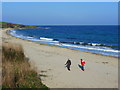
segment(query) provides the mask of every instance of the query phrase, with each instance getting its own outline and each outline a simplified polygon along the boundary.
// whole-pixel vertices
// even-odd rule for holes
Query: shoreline
[[[29,42],[33,42],[39,44],[51,46],[56,47],[68,49],[78,51],[88,53],[99,55],[104,56],[116,58],[120,58],[119,57],[106,55],[94,53],[92,52],[83,51],[75,49],[74,49],[63,47],[56,46],[48,44],[37,42],[33,41],[20,38],[14,36],[9,33],[10,30],[14,30],[12,29],[8,30],[7,29],[6,33],[11,36],[18,39],[24,40]],[[24,28],[19,28],[22,29],[26,29]]]
[[[3,42],[12,42],[20,44],[23,47],[25,55],[30,59],[30,63],[33,68],[35,67],[38,73],[43,73],[41,74],[46,75],[46,77],[42,77],[42,83],[43,83],[50,88],[118,88],[118,58],[114,57],[97,54],[93,54],[93,53],[76,50],[54,46],[49,45],[45,44],[41,44],[36,42],[25,40],[12,36],[7,33],[6,34],[6,30],[2,30],[3,34],[3,38],[4,38]],[[80,69],[78,66],[80,58],[84,59],[86,61],[86,65],[85,70],[84,72],[80,70]],[[69,71],[63,66],[69,57],[72,60],[71,71]],[[11,29],[6,29],[9,30]]]

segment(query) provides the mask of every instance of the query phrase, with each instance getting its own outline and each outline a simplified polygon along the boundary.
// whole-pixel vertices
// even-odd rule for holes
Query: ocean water
[[[50,45],[62,47],[67,48],[74,49],[82,51],[90,52],[105,55],[118,57],[118,53],[120,52],[118,46],[118,26],[82,26],[74,25],[72,26],[41,26],[45,28],[35,29],[15,29],[10,31],[9,33],[14,36],[20,38],[37,42],[41,43],[50,44]]]

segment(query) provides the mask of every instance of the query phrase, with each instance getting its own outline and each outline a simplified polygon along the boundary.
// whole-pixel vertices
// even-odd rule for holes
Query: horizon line
[[[43,25],[103,25],[101,26],[106,25],[120,25],[118,24],[27,24],[17,23],[4,21],[0,21],[1,22],[10,23],[15,24],[28,25],[40,26]]]

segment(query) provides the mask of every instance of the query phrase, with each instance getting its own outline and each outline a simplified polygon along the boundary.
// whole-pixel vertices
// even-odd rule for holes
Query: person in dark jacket
[[[70,72],[70,69],[71,61],[68,59],[65,65],[66,65],[67,68]]]

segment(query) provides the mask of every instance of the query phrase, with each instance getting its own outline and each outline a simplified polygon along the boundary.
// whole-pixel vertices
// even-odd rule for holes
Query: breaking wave
[[[15,33],[18,31],[16,30],[10,30],[9,33],[13,36],[23,39],[32,41],[42,43],[48,44],[56,46],[63,47],[67,48],[74,49],[82,51],[90,52],[99,54],[112,56],[119,57],[118,54],[119,52],[120,54],[120,51],[118,50],[112,49],[114,48],[118,46],[116,46],[108,45],[96,43],[92,43],[80,42],[65,42],[61,41],[58,39],[49,38],[45,37],[41,37],[37,38],[34,36],[27,36]]]

